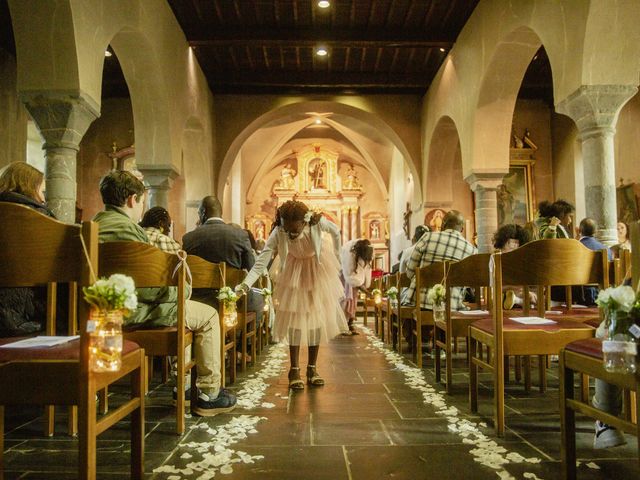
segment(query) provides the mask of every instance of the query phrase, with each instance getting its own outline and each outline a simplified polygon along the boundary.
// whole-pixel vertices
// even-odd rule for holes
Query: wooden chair
[[[186,261],[191,273],[192,281],[191,286],[195,289],[213,289],[218,290],[226,285],[226,265],[224,262],[220,263],[212,263],[194,255],[189,255]],[[220,361],[221,369],[221,385],[226,387],[226,371],[228,366],[230,374],[230,383],[235,382],[236,376],[236,356],[235,327],[227,327],[223,321],[224,313],[224,305],[219,305],[218,312],[220,329],[221,357]],[[211,302],[212,303],[217,303],[217,299]]]
[[[640,419],[640,405],[638,394],[640,390],[640,373],[632,374],[615,374],[607,372],[603,366],[602,340],[594,338],[590,338],[569,343],[560,352],[560,407],[561,429],[561,456],[563,475],[564,480],[576,480],[576,442],[575,413],[577,412],[610,425],[622,431],[636,436],[638,442],[638,463],[640,467],[640,424],[611,415],[590,405],[588,398],[580,399],[575,396],[574,381],[574,374],[586,375],[600,379],[636,394],[631,405],[636,415]]]
[[[406,273],[399,274],[397,285],[398,293],[398,300],[394,308],[391,309],[392,319],[392,326],[395,321],[397,333],[397,350],[401,355],[403,351],[404,328],[403,323],[406,319],[412,321],[414,316],[415,308],[410,305],[401,305],[401,296],[402,290],[410,286],[411,280],[407,277]]]
[[[476,321],[469,328],[470,350],[470,389],[469,393],[471,412],[477,412],[478,394],[477,367],[492,371],[494,383],[494,417],[496,433],[500,436],[504,435],[504,357],[513,355],[517,356],[538,355],[540,364],[540,382],[542,386],[546,363],[541,356],[559,354],[561,348],[572,341],[593,337],[595,331],[591,326],[554,317],[554,325],[524,325],[510,319],[505,319],[501,308],[493,308],[493,319]],[[607,262],[606,251],[594,252],[573,239],[536,240],[506,254],[494,253],[495,264],[493,276],[494,296],[494,305],[500,305],[503,285],[572,285],[593,284],[608,285]],[[479,343],[491,347],[492,356],[485,361],[476,355]],[[537,316],[545,317],[546,301],[542,296],[537,303]],[[539,297],[543,295],[543,288],[538,288]],[[524,315],[529,314],[527,301]]]
[[[131,475],[135,480],[144,478],[144,398],[143,391],[144,351],[132,342],[124,342],[122,354],[122,366],[119,372],[97,373],[89,371],[89,335],[87,331],[88,306],[83,300],[79,306],[79,339],[55,347],[14,349],[0,348],[0,421],[0,479],[2,475],[2,457],[4,449],[4,405],[79,405],[79,479],[96,479],[96,436],[131,414]],[[76,282],[81,287],[92,283],[90,270],[97,271],[98,237],[98,225],[88,221],[79,226],[65,224],[42,215],[26,207],[7,203],[0,203],[0,216],[11,228],[0,229],[0,287],[25,287],[57,282]],[[117,409],[98,419],[95,398],[96,392],[128,375],[131,382],[131,398]],[[13,343],[17,338],[0,339],[1,344]],[[85,256],[82,239],[88,251]],[[70,307],[76,309],[75,301]]]
[[[237,328],[241,329],[241,370],[246,372],[249,350],[251,353],[251,363],[255,366],[257,355],[257,345],[258,338],[257,334],[258,330],[257,323],[257,313],[252,311],[247,311],[247,296],[245,295],[238,300],[237,314],[238,312],[238,324]],[[226,279],[228,284],[232,286],[239,285],[247,275],[245,271],[228,267],[226,273]]]
[[[445,366],[446,392],[451,393],[453,367],[452,362],[452,343],[455,338],[462,337],[467,338],[467,353],[469,352],[468,343],[468,329],[471,324],[478,320],[479,316],[466,315],[451,309],[451,297],[452,289],[458,287],[472,286],[476,287],[476,296],[480,298],[480,287],[490,287],[490,273],[489,266],[491,254],[475,254],[457,262],[446,262],[446,294],[445,322],[434,322],[435,354],[435,374],[437,383],[441,381],[441,364],[440,351],[445,350]],[[481,318],[491,318],[489,313]],[[481,308],[482,304],[478,301],[476,306]]]
[[[387,290],[391,287],[397,285],[398,279],[398,274],[387,274],[382,277],[381,287],[382,295],[382,303],[378,306],[379,316],[379,322],[382,330],[381,339],[388,344],[393,344],[392,336],[391,313],[391,301],[386,294]]]
[[[109,276],[115,273],[121,273],[132,277],[137,288],[166,287],[177,287],[177,321],[175,326],[154,328],[146,327],[124,331],[125,339],[132,341],[143,347],[148,360],[155,356],[177,357],[176,387],[177,391],[176,412],[176,433],[182,435],[185,430],[185,375],[191,371],[195,365],[195,361],[191,358],[185,361],[185,349],[193,343],[193,333],[186,328],[185,315],[186,297],[185,278],[185,270],[180,264],[180,258],[145,243],[129,241],[103,243],[99,245],[99,276]],[[191,387],[191,401],[194,405],[197,400],[197,389]],[[192,385],[195,387],[195,370],[192,374]]]
[[[421,309],[422,298],[433,285],[444,282],[445,278],[445,262],[440,262],[423,267],[417,268],[415,274],[416,281],[414,313],[413,318],[412,343],[412,351],[415,351],[416,365],[422,369],[422,326],[434,326],[433,311]]]
[[[375,303],[373,298],[368,296],[362,301],[364,315],[363,320],[364,325],[367,326],[368,324],[369,310],[373,314],[374,320],[374,333],[379,336],[378,315],[377,306]],[[381,289],[381,278],[373,278],[371,284],[371,290],[376,289]]]

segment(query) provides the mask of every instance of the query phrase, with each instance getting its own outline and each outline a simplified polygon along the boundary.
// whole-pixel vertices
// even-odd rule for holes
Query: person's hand
[[[248,293],[249,289],[249,288],[245,283],[241,283],[234,288],[235,293],[239,296],[245,295]]]
[[[561,223],[559,219],[557,217],[553,216],[552,216],[549,221],[549,227],[556,227]]]

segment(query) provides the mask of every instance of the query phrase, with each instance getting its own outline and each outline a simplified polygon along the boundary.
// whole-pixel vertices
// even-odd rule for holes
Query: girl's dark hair
[[[429,227],[425,225],[418,225],[415,229],[413,239],[412,237],[412,242],[413,244],[417,243],[424,234],[430,231]]]
[[[520,225],[512,224],[506,224],[499,228],[493,236],[493,246],[497,249],[502,249],[510,239],[515,239],[519,241],[519,245],[521,246],[531,241],[530,233]]]
[[[371,243],[368,239],[363,239],[356,241],[350,251],[355,255],[354,269],[354,273],[357,268],[359,260],[363,260],[366,264],[370,264],[373,258],[373,249]]]
[[[152,227],[160,229],[163,234],[168,234],[171,226],[171,218],[168,211],[164,208],[160,206],[155,206],[146,211],[142,219],[139,224],[141,227],[146,228]]]
[[[549,218],[554,216],[558,218],[562,217],[575,211],[575,207],[571,204],[564,200],[560,199],[552,203],[548,201],[544,201],[540,203],[538,207],[539,213],[541,217]]]
[[[302,202],[294,200],[289,200],[284,203],[277,209],[275,218],[272,226],[272,230],[277,226],[282,226],[284,221],[284,220],[293,221],[303,221],[306,214],[309,210],[308,206]],[[316,225],[320,220],[322,214],[318,213],[313,214],[309,223],[311,225]]]

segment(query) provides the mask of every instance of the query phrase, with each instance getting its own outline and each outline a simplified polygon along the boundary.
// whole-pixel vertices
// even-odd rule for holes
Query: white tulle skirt
[[[316,259],[308,235],[302,235],[303,238],[289,242],[289,250],[283,271],[279,272],[271,270],[275,285],[273,294],[276,313],[273,332],[276,341],[283,341],[293,346],[309,346],[320,345],[342,333],[348,332],[348,326],[340,304],[344,291],[339,277],[340,265],[332,251],[330,243],[323,241],[320,262]]]

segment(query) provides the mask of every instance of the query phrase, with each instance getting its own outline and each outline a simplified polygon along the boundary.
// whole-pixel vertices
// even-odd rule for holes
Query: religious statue
[[[524,148],[530,148],[534,150],[538,149],[537,145],[532,141],[530,135],[530,131],[526,128],[524,134],[522,141],[526,147]]]
[[[445,213],[442,209],[437,209],[432,212],[432,216],[428,224],[432,231],[437,232],[441,231]]]
[[[256,240],[260,239],[264,240],[266,239],[265,234],[265,226],[264,222],[260,221],[257,221],[255,225],[255,235],[254,235]]]
[[[375,220],[371,222],[370,227],[370,238],[373,239],[379,239],[380,237],[380,226],[379,222]]]
[[[281,171],[281,176],[279,188],[291,190],[295,188],[295,182],[294,178],[296,174],[296,171],[292,169],[290,164],[288,162]]]
[[[343,185],[343,189],[352,190],[360,188],[359,180],[358,180],[355,168],[351,165],[349,165],[345,173],[346,174],[346,178]]]
[[[311,178],[311,184],[313,189],[326,189],[325,178],[325,165],[323,161],[318,161],[309,171]]]

